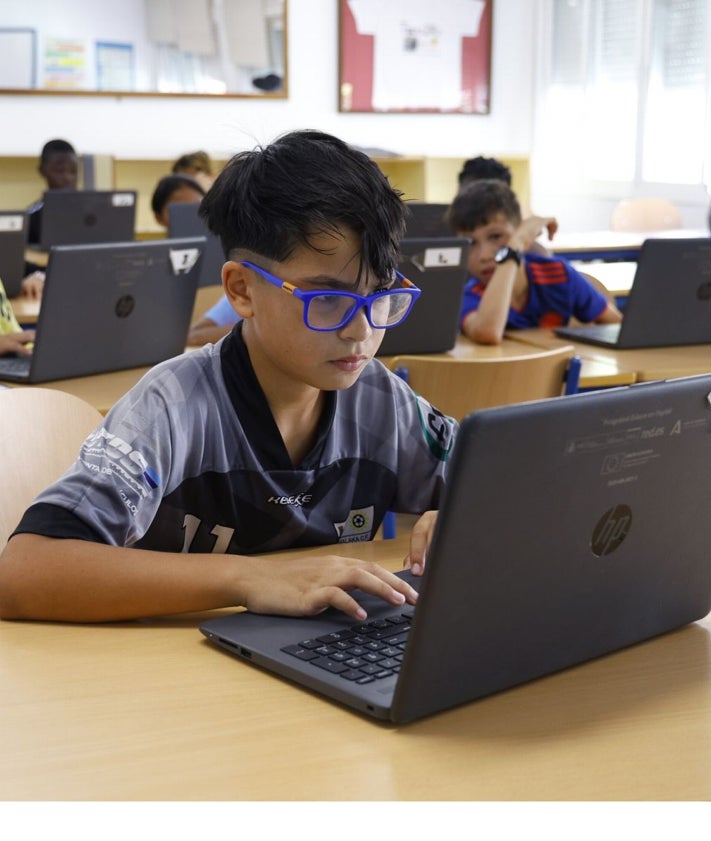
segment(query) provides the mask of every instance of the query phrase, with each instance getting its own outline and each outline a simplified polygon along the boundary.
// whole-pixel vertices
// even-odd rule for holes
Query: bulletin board
[[[493,0],[387,0],[339,0],[339,112],[489,114],[490,107]]]

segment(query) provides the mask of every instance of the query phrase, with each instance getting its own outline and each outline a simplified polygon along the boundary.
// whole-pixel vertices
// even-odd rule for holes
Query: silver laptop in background
[[[640,251],[634,279],[625,308],[622,324],[595,324],[555,328],[555,334],[566,339],[601,346],[617,348],[644,348],[711,343],[711,238],[645,239]]]
[[[360,593],[354,594],[368,612],[366,623],[358,623],[331,609],[314,618],[292,618],[240,612],[205,621],[199,628],[208,640],[232,654],[367,715],[402,724],[624,648],[702,618],[711,610],[711,519],[708,515],[711,462],[711,374],[697,377],[636,385],[483,410],[464,419],[451,458],[451,467],[416,608],[395,609]]]
[[[0,276],[8,298],[15,298],[21,293],[21,282],[24,275],[27,228],[27,218],[24,211],[0,210]]]
[[[169,222],[168,233],[169,238],[180,238],[196,236],[205,236],[207,243],[198,284],[199,287],[215,285],[221,285],[222,281],[221,273],[222,267],[226,260],[219,238],[210,232],[205,222],[198,214],[200,202],[174,202],[168,205]]]
[[[41,214],[40,239],[39,247],[46,250],[55,245],[85,244],[107,242],[129,242],[135,239],[136,190],[49,190],[44,193]]]
[[[423,291],[415,303],[408,317],[402,324],[384,331],[384,335],[377,356],[393,356],[401,354],[418,354],[443,353],[454,347],[459,330],[459,321],[463,291],[469,275],[467,265],[469,242],[466,238],[433,238],[403,239],[400,244],[401,258],[397,269]]]
[[[0,357],[0,381],[36,383],[155,364],[184,352],[196,293],[201,258],[205,250],[205,238],[75,246],[59,246],[51,248],[33,352],[30,357]]]

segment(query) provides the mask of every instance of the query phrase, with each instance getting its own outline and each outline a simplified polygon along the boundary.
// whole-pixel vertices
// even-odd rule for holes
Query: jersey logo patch
[[[346,519],[342,522],[334,524],[338,537],[338,542],[352,542],[367,541],[371,539],[372,530],[374,518],[374,505],[364,508],[351,510]]]

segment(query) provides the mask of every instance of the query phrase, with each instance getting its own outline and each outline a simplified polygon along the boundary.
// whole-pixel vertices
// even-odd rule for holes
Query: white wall
[[[316,128],[337,134],[348,142],[363,146],[385,148],[402,154],[444,156],[472,156],[478,154],[527,155],[531,152],[534,49],[531,34],[534,30],[535,1],[529,0],[494,0],[491,114],[483,116],[461,115],[380,115],[340,114],[337,110],[338,65],[337,0],[288,0],[288,42],[289,100],[140,98],[103,96],[0,95],[1,126],[0,155],[37,154],[49,137],[64,136],[82,152],[110,154],[123,158],[172,158],[192,148],[205,148],[218,158],[269,140],[281,132],[297,128]],[[55,7],[61,7],[61,0],[54,0]],[[6,16],[0,11],[0,26]]]

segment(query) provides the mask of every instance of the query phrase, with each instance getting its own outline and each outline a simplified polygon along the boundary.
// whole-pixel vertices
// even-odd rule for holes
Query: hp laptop
[[[3,283],[6,293],[9,298],[17,297],[21,291],[21,282],[24,275],[26,236],[26,216],[24,211],[11,211],[1,210],[0,215],[0,279]]]
[[[448,204],[417,202],[407,202],[408,212],[406,216],[406,238],[435,237],[452,237],[452,230],[445,220],[445,215],[449,207]]]
[[[646,239],[640,250],[636,272],[621,324],[599,324],[555,329],[556,335],[575,341],[615,348],[642,348],[711,343],[711,237],[679,239]]]
[[[378,356],[393,356],[401,354],[418,354],[441,353],[451,349],[454,345],[459,331],[459,320],[463,290],[468,277],[467,261],[469,242],[465,238],[435,238],[405,239],[401,242],[401,259],[398,269],[421,290],[422,294],[415,304],[408,318],[400,325],[386,330],[383,340],[378,352]]]
[[[39,246],[45,250],[54,245],[84,244],[106,242],[127,242],[133,240],[136,210],[136,192],[128,190],[114,191],[70,190],[49,190],[44,193],[41,217],[40,240]]]
[[[168,234],[170,238],[180,238],[198,236],[205,236],[207,241],[206,249],[203,259],[198,286],[222,285],[221,272],[225,258],[219,238],[210,232],[202,218],[198,214],[199,202],[174,202],[168,205],[169,221]]]
[[[205,249],[205,238],[80,246],[58,246],[51,249],[33,353],[30,357],[0,357],[0,380],[36,383],[155,364],[184,351],[196,292],[200,258]]]
[[[708,515],[708,477],[711,464],[711,374],[488,409],[469,415],[463,422],[451,458],[451,468],[416,607],[398,610],[356,592],[369,617],[363,624],[330,610],[314,618],[286,618],[242,612],[205,621],[200,628],[209,640],[233,654],[368,715],[401,723],[455,706],[620,649],[704,617],[711,608],[711,519]]]

